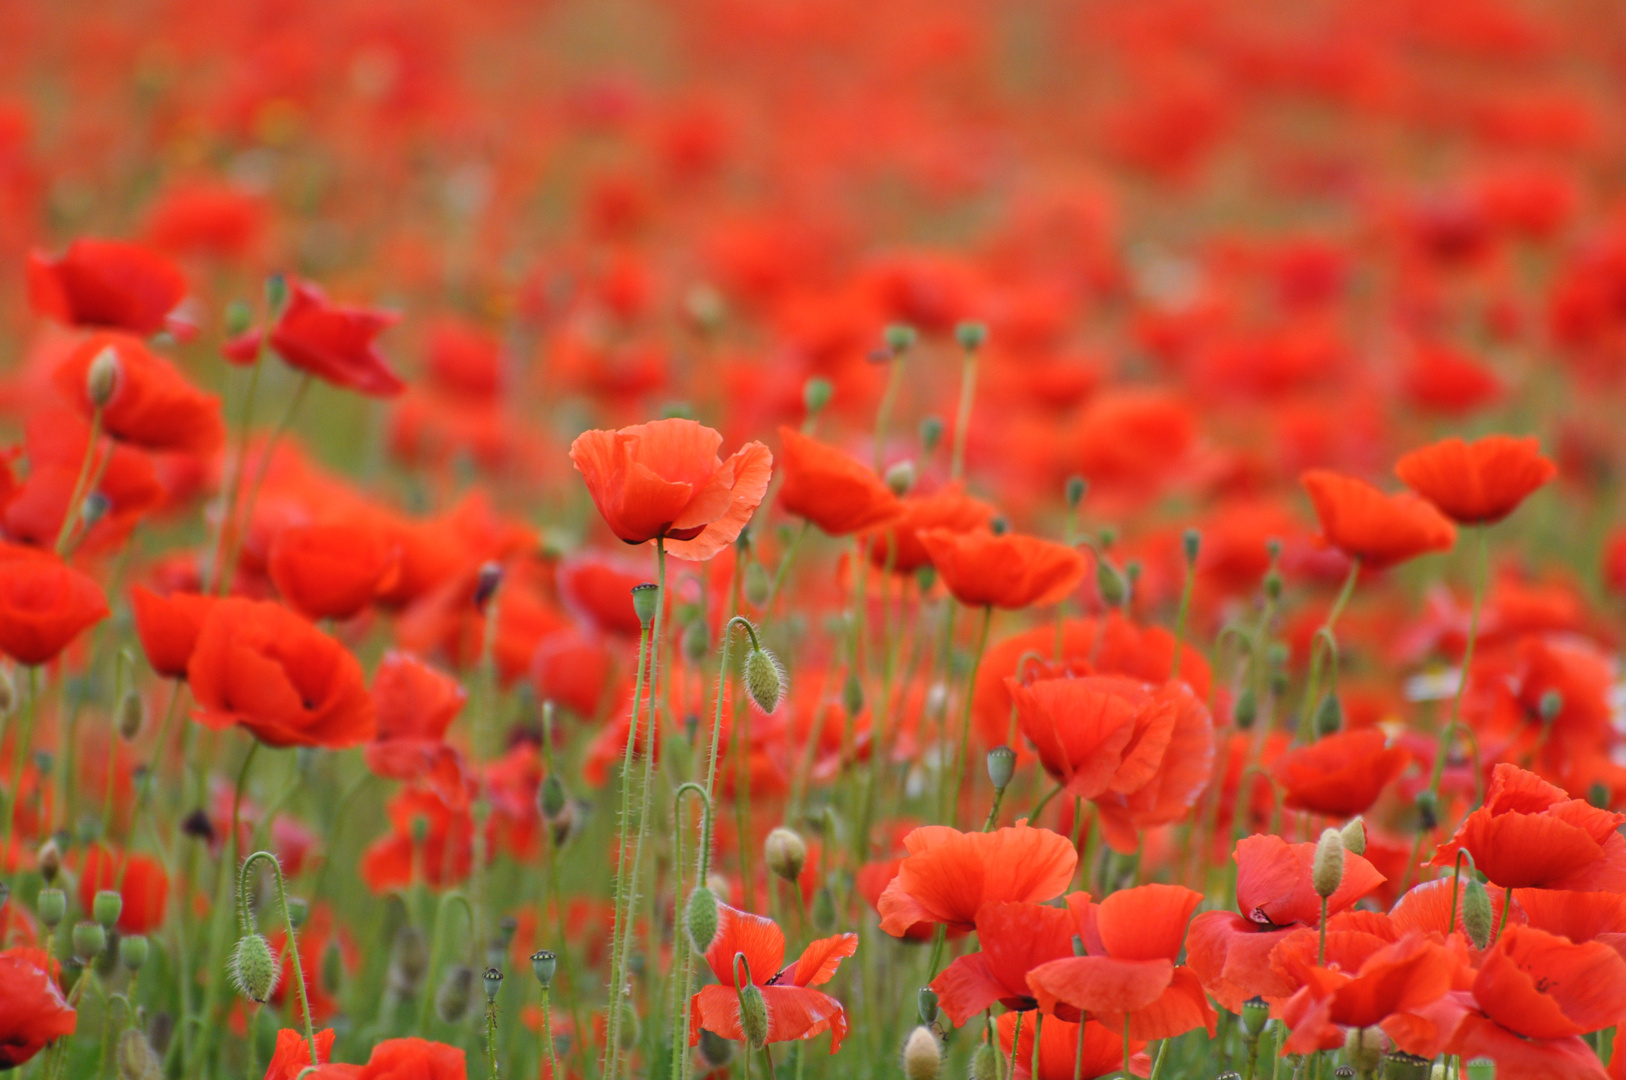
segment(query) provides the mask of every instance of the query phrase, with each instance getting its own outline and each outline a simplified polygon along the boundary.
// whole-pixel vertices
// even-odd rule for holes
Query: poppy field
[[[1626,1080],[1626,678],[1626,424],[1626,21],[1614,0],[17,0],[0,6],[0,1070],[28,1080]]]

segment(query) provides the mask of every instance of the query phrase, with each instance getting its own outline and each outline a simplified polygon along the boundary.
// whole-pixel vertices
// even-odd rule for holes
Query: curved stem
[[[63,519],[52,548],[58,556],[64,556],[68,547],[68,542],[82,516],[82,504],[86,495],[91,473],[96,457],[96,451],[103,429],[103,409],[99,406],[94,409],[81,466],[68,500]]]
[[[248,876],[253,866],[262,860],[270,863],[287,936],[287,950],[290,955],[306,1039],[310,1050],[313,1065],[320,1065],[314,1029],[292,915],[288,904],[284,877],[279,862],[273,853],[263,850],[254,852],[244,861],[238,883],[245,905],[248,892]]]
[[[431,937],[429,951],[429,965],[426,975],[425,988],[420,1000],[416,1027],[421,1033],[427,1029],[431,1005],[437,988],[443,950],[443,940],[447,922],[446,911],[449,905],[457,903],[464,911],[471,936],[475,925],[474,912],[466,897],[454,890],[443,894],[436,910],[434,927]]]
[[[1324,650],[1316,648],[1321,640],[1333,641],[1334,626],[1351,597],[1361,569],[1361,561],[1357,558],[1351,560],[1350,570],[1336,599],[1325,620],[1312,641],[1308,684],[1301,712],[1298,735],[1301,742],[1310,743],[1314,738],[1313,719],[1320,697],[1320,687]]]

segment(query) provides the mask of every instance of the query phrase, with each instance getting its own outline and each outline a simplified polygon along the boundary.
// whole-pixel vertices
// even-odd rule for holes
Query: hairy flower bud
[[[795,882],[800,875],[807,856],[806,844],[798,834],[792,830],[782,826],[772,830],[766,839],[764,847],[765,861],[771,871],[786,881]]]
[[[251,933],[239,939],[228,962],[228,973],[234,987],[245,997],[254,1002],[262,1004],[269,1000],[279,981],[280,971],[277,959],[265,938],[257,933]]]
[[[1128,597],[1128,585],[1121,573],[1105,558],[1097,558],[1096,563],[1096,582],[1097,590],[1104,604],[1111,608],[1122,607]]]
[[[999,1054],[993,1045],[987,1042],[978,1045],[972,1057],[969,1073],[971,1080],[998,1080],[1002,1070]]]
[[[703,952],[709,948],[716,936],[718,927],[718,906],[715,894],[706,885],[697,885],[691,893],[685,909],[685,926],[692,942],[698,951]]]
[[[915,1027],[906,1041],[903,1056],[904,1073],[907,1080],[936,1080],[941,1070],[942,1062],[942,1052],[936,1036],[929,1027],[923,1025]]]
[[[0,668],[0,718],[8,717],[14,709],[16,699],[16,692],[15,685],[11,676],[6,670]]]
[[[1336,693],[1331,693],[1324,698],[1317,707],[1314,717],[1314,728],[1317,738],[1325,737],[1336,733],[1343,728],[1344,716],[1341,700]]]
[[[698,665],[706,656],[710,648],[710,637],[707,625],[703,618],[696,618],[685,627],[680,642],[682,653],[685,659],[691,666]]]
[[[1331,897],[1337,890],[1342,880],[1344,869],[1344,849],[1339,829],[1327,828],[1322,832],[1315,849],[1312,872],[1312,884],[1317,895],[1325,899]]]
[[[1013,776],[1016,762],[1016,753],[1008,746],[1001,745],[989,751],[986,759],[988,774],[991,782],[996,790],[1003,791],[1009,784]]]
[[[779,704],[785,681],[783,669],[776,657],[766,649],[756,647],[747,655],[744,666],[744,678],[749,695],[764,713],[773,713]]]
[[[145,726],[146,712],[145,699],[133,690],[126,693],[121,699],[117,720],[117,730],[121,738],[127,742],[133,741]]]
[[[471,1003],[474,978],[474,971],[463,963],[448,968],[437,991],[434,1003],[436,1012],[441,1020],[449,1024],[456,1024],[466,1016]]]
[[[1088,482],[1082,475],[1072,475],[1065,481],[1064,496],[1068,509],[1075,510],[1080,506],[1088,491]]]
[[[1351,854],[1364,855],[1367,844],[1367,835],[1363,817],[1357,816],[1345,825],[1339,832],[1344,849]]]
[[[60,850],[54,839],[45,841],[38,850],[37,859],[38,868],[41,876],[47,885],[54,884],[60,872],[61,866],[61,855]]]
[[[761,1049],[766,1043],[768,1024],[765,1001],[760,989],[752,983],[738,989],[739,1008],[741,1027],[747,1041],[753,1049]]]
[[[1232,715],[1234,723],[1240,730],[1250,730],[1257,718],[1258,712],[1258,701],[1254,688],[1250,685],[1242,688],[1234,703]]]
[[[1368,1075],[1375,1072],[1390,1044],[1388,1038],[1379,1027],[1351,1027],[1346,1034],[1345,1049],[1349,1061],[1360,1073]]]
[[[1493,914],[1491,902],[1485,885],[1470,875],[1467,879],[1462,893],[1462,922],[1465,931],[1476,949],[1483,949],[1488,946],[1492,932]]]
[[[116,1063],[119,1080],[162,1080],[164,1073],[162,1062],[144,1033],[137,1027],[126,1027],[119,1039],[116,1051]]]

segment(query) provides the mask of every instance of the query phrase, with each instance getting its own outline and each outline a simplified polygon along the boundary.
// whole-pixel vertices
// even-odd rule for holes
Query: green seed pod
[[[145,963],[149,954],[149,943],[147,938],[141,934],[121,937],[118,944],[119,961],[128,970],[137,972]]]
[[[920,988],[917,997],[917,1010],[921,1023],[929,1026],[935,1024],[939,1014],[939,996],[930,986]]]
[[[753,608],[761,608],[766,604],[771,592],[771,579],[766,569],[761,563],[753,561],[746,565],[743,587],[746,600]]]
[[[102,889],[95,894],[92,904],[92,915],[94,920],[105,928],[111,929],[118,921],[123,905],[122,896],[114,890]]]
[[[1390,1053],[1384,1060],[1384,1080],[1427,1080],[1431,1075],[1431,1062],[1427,1059],[1404,1053]]]
[[[107,945],[107,930],[97,922],[83,921],[75,925],[72,932],[72,945],[76,956],[83,962],[91,961],[105,950]]]
[[[1346,1034],[1345,1051],[1349,1062],[1362,1074],[1370,1074],[1375,1071],[1381,1062],[1383,1056],[1391,1046],[1389,1040],[1379,1027],[1351,1027]]]
[[[1320,702],[1314,715],[1314,728],[1317,739],[1337,733],[1343,726],[1344,717],[1340,697],[1335,693],[1331,693]]]
[[[257,933],[251,933],[239,939],[228,962],[228,973],[233,985],[240,994],[254,1002],[262,1004],[269,1000],[279,981],[280,971],[277,959],[265,938]]]
[[[471,1003],[474,978],[474,970],[463,964],[457,964],[447,969],[437,990],[434,1005],[437,1014],[444,1023],[453,1024],[460,1022],[467,1014]]]
[[[504,975],[499,968],[493,966],[485,969],[482,980],[485,996],[488,1004],[494,1004],[499,994]]]
[[[1256,1037],[1262,1032],[1269,1019],[1269,1004],[1261,997],[1254,997],[1244,1002],[1241,1015],[1245,1030],[1249,1036]]]
[[[945,428],[944,421],[938,416],[927,416],[921,420],[918,431],[923,453],[929,457],[940,444],[944,434]]]
[[[562,780],[555,774],[550,774],[543,781],[540,787],[538,796],[539,808],[543,816],[551,821],[556,818],[566,807],[568,799]]]
[[[1250,685],[1243,688],[1234,702],[1232,715],[1234,722],[1239,729],[1250,730],[1257,718],[1258,712],[1258,701],[1254,688]]]
[[[741,1027],[747,1041],[753,1049],[761,1049],[766,1043],[768,1025],[765,1002],[760,989],[753,984],[740,988],[738,992]]]
[[[1200,553],[1201,543],[1201,532],[1195,528],[1188,528],[1182,535],[1182,547],[1186,562],[1190,565],[1194,565]]]
[[[1350,1065],[1340,1065],[1333,1070],[1333,1077],[1337,1080],[1351,1080],[1356,1075],[1356,1071],[1354,1067]]]
[[[968,352],[973,352],[981,348],[986,342],[988,335],[988,330],[986,324],[980,322],[966,321],[958,324],[955,329],[955,337],[960,347]]]
[[[1551,724],[1563,709],[1563,696],[1561,692],[1555,689],[1549,689],[1542,694],[1538,706],[1540,719],[1545,724]]]
[[[776,657],[766,649],[756,648],[747,655],[744,667],[744,678],[749,695],[764,713],[772,714],[779,704],[785,681],[784,672]]]
[[[116,1052],[117,1073],[120,1080],[163,1080],[163,1069],[162,1062],[145,1035],[140,1029],[132,1026],[125,1029],[119,1039]]]
[[[133,741],[145,726],[146,712],[145,699],[133,690],[126,693],[121,700],[117,721],[117,732],[126,742]]]
[[[936,1036],[929,1027],[922,1025],[912,1031],[905,1044],[903,1056],[903,1070],[907,1080],[937,1080],[942,1066],[942,1052]]]
[[[988,752],[986,760],[988,774],[992,784],[997,791],[1003,791],[1009,784],[1014,774],[1016,759],[1015,751],[1008,746],[1001,745]]]
[[[716,896],[710,888],[700,884],[691,893],[685,909],[685,925],[691,940],[697,950],[703,952],[709,948],[716,936],[718,927],[718,908]]]
[[[796,832],[782,826],[772,830],[766,839],[764,847],[765,862],[772,872],[786,881],[795,882],[801,874],[807,855],[806,844]]]
[[[94,409],[104,409],[111,401],[118,389],[121,373],[121,366],[116,350],[110,345],[98,352],[87,370],[86,381],[86,398]]]
[[[1465,931],[1476,949],[1485,949],[1489,944],[1493,923],[1493,909],[1488,893],[1483,883],[1470,875],[1465,883],[1462,895],[1462,923]]]
[[[734,1052],[732,1042],[719,1036],[707,1029],[701,1029],[699,1047],[702,1058],[711,1070],[721,1069],[731,1063]]]
[[[1315,892],[1322,898],[1329,898],[1336,892],[1342,880],[1344,869],[1344,850],[1339,829],[1327,828],[1322,833],[1316,845],[1312,870],[1312,881]]]
[[[55,929],[66,916],[66,896],[60,888],[49,887],[41,889],[37,897],[36,906],[40,920],[48,929]]]
[[[1345,825],[1340,831],[1340,835],[1344,849],[1351,854],[1363,855],[1367,845],[1367,835],[1363,817],[1357,816]]]
[[[344,971],[343,956],[338,939],[336,937],[328,942],[322,952],[319,975],[321,988],[330,995],[337,996],[342,986]]]
[[[833,397],[834,387],[828,379],[821,377],[811,377],[803,385],[803,401],[806,412],[811,416],[817,416],[828,406]]]
[[[530,959],[535,977],[543,989],[548,989],[555,975],[557,967],[557,957],[555,953],[549,950],[539,950],[531,954]]]
[[[633,587],[631,591],[634,610],[644,628],[649,628],[654,620],[660,599],[660,587],[653,583],[643,583]]]
[[[815,892],[811,914],[815,927],[821,932],[828,932],[836,927],[837,919],[837,911],[833,892],[827,887],[822,887]]]
[[[1124,578],[1110,562],[1104,558],[1098,558],[1096,562],[1096,580],[1097,590],[1104,604],[1110,608],[1117,608],[1123,605],[1128,595],[1128,586]]]
[[[916,469],[912,460],[902,460],[888,467],[885,472],[883,478],[888,488],[895,496],[902,497],[908,494],[914,487],[916,480]]]
[[[1268,599],[1272,601],[1279,600],[1283,590],[1283,579],[1279,571],[1272,569],[1265,574],[1263,581],[1263,589]]]
[[[991,1043],[983,1043],[978,1045],[972,1057],[969,1073],[971,1080],[999,1080],[1002,1069],[999,1053]]]
[[[849,670],[843,683],[842,694],[843,707],[849,716],[857,716],[864,709],[864,696],[862,684],[856,672]]]
[[[1075,510],[1080,506],[1087,493],[1088,483],[1082,475],[1072,475],[1065,481],[1064,496],[1068,510]]]
[[[918,335],[914,327],[904,324],[891,324],[886,327],[884,333],[884,339],[887,349],[895,356],[899,356],[907,352],[916,342]]]

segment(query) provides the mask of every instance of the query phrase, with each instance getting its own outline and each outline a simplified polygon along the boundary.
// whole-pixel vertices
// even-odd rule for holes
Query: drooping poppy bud
[[[1363,817],[1357,816],[1347,823],[1340,832],[1342,843],[1345,850],[1356,855],[1364,855],[1368,843]]]
[[[1476,949],[1484,949],[1489,945],[1493,922],[1493,912],[1488,893],[1483,883],[1471,875],[1465,884],[1462,901],[1462,920],[1464,929]]]
[[[474,970],[463,964],[457,964],[447,970],[437,991],[434,1003],[437,1015],[448,1024],[458,1023],[466,1016],[471,1003],[474,978]]]
[[[744,667],[746,687],[752,699],[763,712],[771,714],[777,707],[781,698],[785,679],[783,670],[777,658],[765,648],[754,648],[747,656]]]
[[[807,854],[806,844],[796,832],[784,827],[778,827],[771,831],[765,842],[764,852],[767,865],[772,872],[787,881],[795,882],[801,873]]]
[[[685,909],[685,924],[691,940],[697,950],[703,952],[709,948],[716,936],[718,927],[718,913],[716,896],[706,885],[698,885],[691,893]]]
[[[1339,830],[1328,827],[1322,833],[1316,846],[1312,868],[1312,885],[1317,895],[1325,899],[1336,893],[1342,881],[1344,868],[1344,848]]]
[[[117,722],[117,730],[121,738],[128,742],[133,741],[145,725],[146,707],[144,698],[133,690],[127,692],[121,699]]]
[[[864,695],[861,681],[855,671],[848,671],[844,681],[842,691],[842,701],[844,709],[849,716],[855,716],[863,710],[864,704]]]
[[[280,971],[278,961],[265,938],[257,933],[252,933],[240,938],[231,955],[228,965],[228,973],[233,985],[243,996],[256,1003],[263,1004],[269,1000],[279,981]]]
[[[907,1080],[937,1080],[942,1066],[942,1052],[936,1036],[928,1026],[917,1026],[911,1033],[904,1047],[904,1073]]]
[[[768,1021],[765,1002],[761,990],[752,983],[738,989],[740,1024],[747,1041],[753,1049],[762,1049],[766,1042],[768,1030]]]
[[[1340,697],[1335,693],[1330,693],[1318,704],[1314,717],[1314,727],[1317,738],[1321,738],[1335,734],[1343,728],[1343,711]]]

